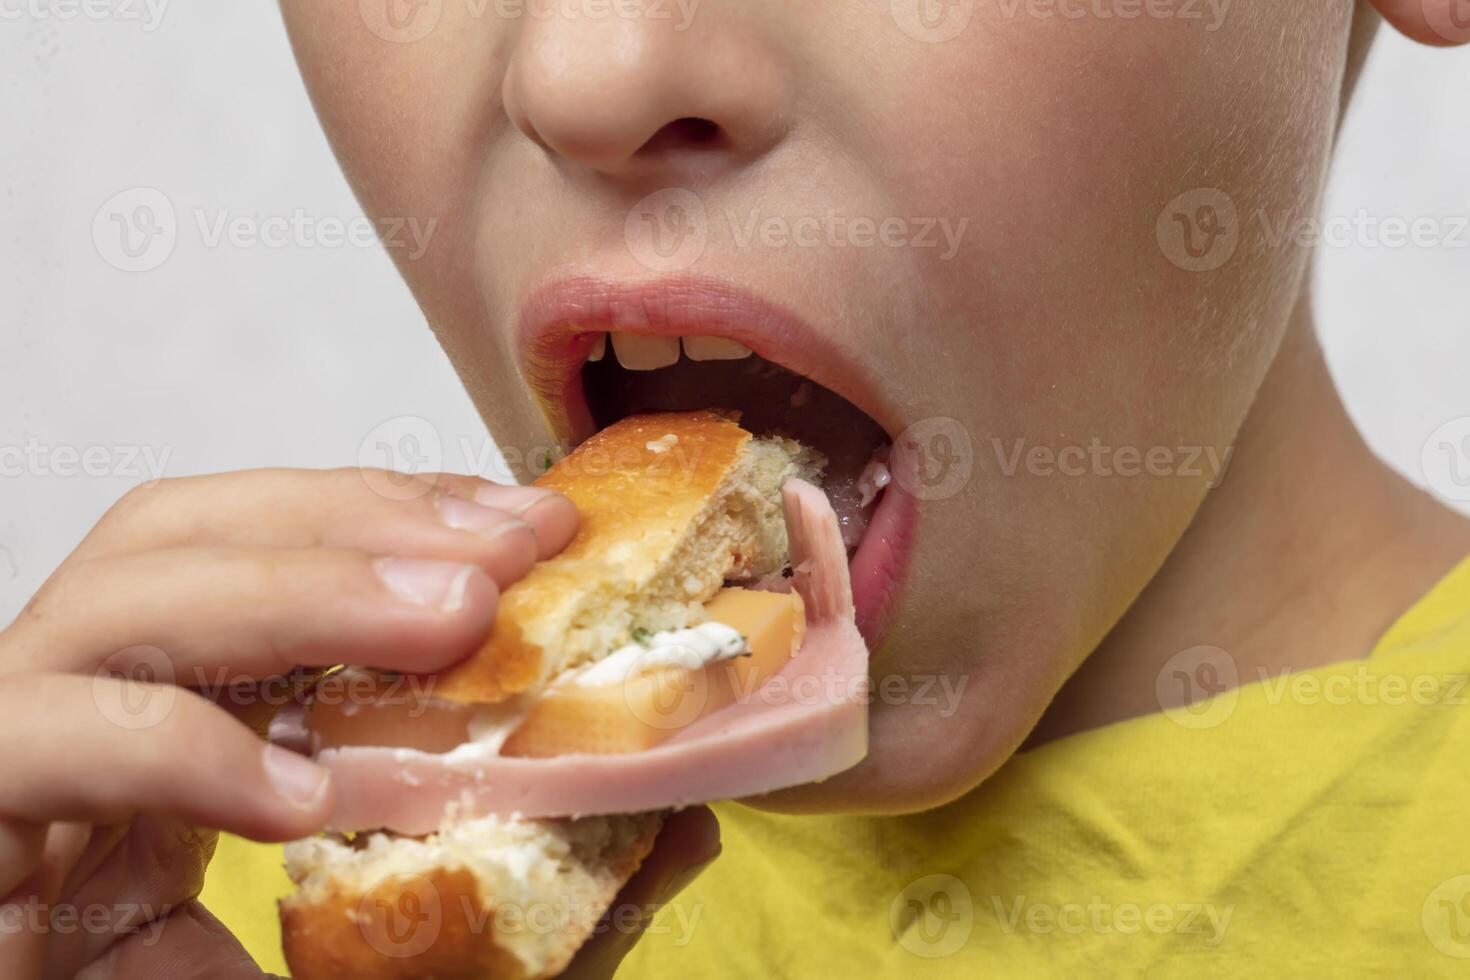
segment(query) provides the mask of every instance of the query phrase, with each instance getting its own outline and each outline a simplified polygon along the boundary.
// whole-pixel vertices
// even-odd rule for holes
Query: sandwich
[[[287,845],[287,869],[298,890],[280,905],[285,955],[297,980],[337,977],[548,978],[564,971],[652,848],[666,812],[691,804],[753,796],[830,777],[854,765],[866,755],[866,649],[854,623],[846,549],[833,507],[817,487],[823,457],[790,437],[752,435],[731,412],[693,411],[629,416],[590,438],[536,481],[573,499],[582,519],[570,546],[505,591],[490,634],[476,654],[441,674],[420,679],[348,667],[319,681],[303,718],[312,755],[333,773],[338,799],[329,834]]]

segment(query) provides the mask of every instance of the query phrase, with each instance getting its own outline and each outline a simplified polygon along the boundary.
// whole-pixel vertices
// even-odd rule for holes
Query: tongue
[[[876,500],[892,480],[886,464],[887,446],[876,452],[866,466],[856,474],[846,469],[833,473],[830,468],[823,486],[836,514],[844,543],[849,552],[855,550],[867,533]]]

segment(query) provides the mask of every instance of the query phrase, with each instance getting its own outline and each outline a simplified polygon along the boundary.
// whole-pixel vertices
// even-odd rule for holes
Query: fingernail
[[[532,531],[531,526],[504,511],[446,495],[439,498],[437,503],[441,518],[447,526],[459,530],[464,530],[491,539],[519,530]]]
[[[267,745],[264,751],[263,764],[264,771],[277,793],[295,808],[310,810],[317,807],[326,793],[331,774],[302,756],[275,745]]]
[[[523,514],[534,506],[560,494],[543,488],[526,486],[486,484],[478,489],[475,494],[475,501],[482,505],[505,511],[514,515]]]
[[[446,613],[456,612],[462,607],[468,581],[478,570],[475,566],[460,563],[392,558],[383,558],[375,562],[375,568],[381,580],[397,597],[422,606],[433,606]]]
[[[267,739],[269,743],[288,749],[302,751],[310,747],[310,732],[307,724],[305,707],[301,704],[293,702],[282,707],[269,721]]]

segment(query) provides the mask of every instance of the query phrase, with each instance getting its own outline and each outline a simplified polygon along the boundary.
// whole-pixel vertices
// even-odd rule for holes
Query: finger
[[[167,918],[152,922],[114,944],[104,956],[76,974],[77,980],[245,980],[259,980],[266,977],[235,937],[196,900],[175,909]]]
[[[47,969],[53,977],[73,977],[85,965],[99,958],[126,934],[152,928],[152,924],[196,898],[202,889],[205,868],[213,852],[218,834],[194,829],[167,818],[141,814],[127,823],[124,836],[101,840],[110,847],[94,855],[92,846],[73,870],[57,902],[74,921],[84,921],[87,928],[54,930],[47,954]]]
[[[75,553],[80,560],[178,547],[303,548],[317,546],[476,563],[503,586],[523,576],[535,560],[561,550],[576,528],[576,508],[562,495],[539,488],[497,485],[473,478],[438,475],[408,478],[396,497],[381,471],[354,470],[313,471],[280,469],[253,471],[158,481],[136,488],[111,508]]]
[[[47,827],[38,862],[33,872],[8,896],[0,910],[0,976],[17,979],[42,977],[45,972],[48,946],[51,940],[50,923],[65,879],[84,850],[90,837],[90,829],[86,824],[56,823]]]
[[[94,672],[105,665],[120,672],[136,668],[140,658],[161,675],[148,679],[208,687],[243,676],[258,678],[286,674],[298,665],[325,666],[343,663],[420,673],[446,668],[478,647],[493,620],[499,593],[494,583],[475,565],[372,556],[345,550],[182,549],[101,559],[72,565],[51,581],[1,638],[3,670]]]
[[[0,819],[0,895],[8,895],[33,873],[40,863],[48,825],[33,822]]]
[[[330,813],[333,796],[327,772],[301,756],[260,742],[248,729],[193,693],[173,686],[144,684],[105,677],[89,678],[64,675],[30,675],[11,679],[0,695],[0,736],[7,748],[6,782],[0,790],[0,812],[12,819],[39,821],[59,820],[111,824],[140,812],[173,818],[187,825],[218,828],[263,841],[287,841],[319,831]]]
[[[70,900],[83,890],[97,882],[100,873],[110,866],[120,854],[126,860],[131,829],[136,820],[129,820],[113,825],[93,825],[87,848],[73,866],[61,890],[62,899]]]
[[[489,507],[508,511],[534,527],[538,544],[538,559],[545,560],[562,551],[572,539],[578,527],[578,515],[575,505],[561,493],[536,487],[490,483],[475,477],[450,474],[437,474],[433,479],[434,485],[448,493]]]
[[[718,821],[708,807],[698,806],[677,812],[667,819],[652,851],[637,872],[626,884],[600,923],[594,937],[581,948],[563,976],[569,980],[604,980],[613,976],[619,965],[636,944],[658,908],[670,901],[718,857],[721,849]],[[636,928],[626,928],[629,921],[637,922]]]

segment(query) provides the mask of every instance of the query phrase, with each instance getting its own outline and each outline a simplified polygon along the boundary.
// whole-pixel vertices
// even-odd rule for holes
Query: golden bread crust
[[[366,894],[337,889],[324,901],[313,904],[282,902],[281,911],[284,952],[294,979],[357,978],[361,980],[406,980],[410,978],[529,980],[519,959],[497,945],[474,917],[486,917],[477,881],[468,871],[439,869],[427,875],[406,875],[387,880]]]
[[[563,493],[574,502],[581,517],[578,532],[562,554],[541,563],[503,593],[491,634],[477,653],[434,679],[434,697],[464,703],[498,703],[529,689],[543,677],[544,648],[530,637],[537,627],[561,614],[572,597],[617,579],[633,582],[635,589],[653,575],[731,472],[752,436],[728,414],[708,411],[632,416],[598,433],[548,471],[536,484]]]
[[[486,895],[474,875],[464,868],[436,868],[384,878],[365,891],[346,882],[335,882],[327,896],[310,902],[298,894],[280,902],[284,952],[294,980],[544,980],[563,972],[624,884],[632,877],[652,849],[662,825],[662,814],[643,814],[636,833],[622,849],[605,856],[607,886],[594,907],[561,926],[554,937],[554,950],[540,969],[531,973],[497,929],[505,923],[525,928],[525,916],[509,915],[494,895]],[[555,908],[559,896],[546,895],[543,904]]]

